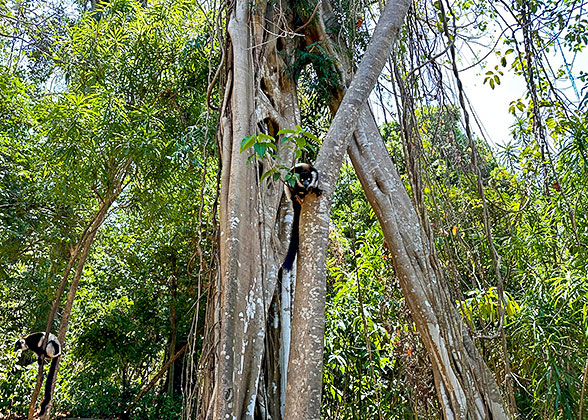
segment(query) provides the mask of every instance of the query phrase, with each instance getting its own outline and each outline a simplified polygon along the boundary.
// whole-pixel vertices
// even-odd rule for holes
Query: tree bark
[[[249,28],[249,5],[247,1],[237,0],[228,24],[228,30],[233,50],[233,74],[240,75],[233,78],[230,107],[230,113],[223,115],[222,168],[220,218],[220,297],[218,338],[219,346],[216,362],[216,387],[213,419],[252,418],[263,347],[264,323],[264,304],[263,300],[261,246],[259,239],[259,225],[258,188],[254,167],[247,165],[247,154],[240,152],[240,141],[247,136],[255,133],[253,69]]]
[[[404,294],[418,329],[432,361],[438,395],[446,419],[482,418],[508,419],[501,395],[492,375],[479,354],[452,301],[442,272],[438,266],[430,241],[426,239],[411,201],[386,149],[371,111],[365,104],[348,151],[352,162],[368,198],[381,224],[386,241],[392,253],[394,265]],[[352,64],[332,48],[328,51],[337,58],[337,71],[346,83],[353,72]],[[307,42],[323,41],[325,45],[336,45],[337,41],[329,38],[323,24],[319,23],[312,28],[311,38]],[[332,112],[336,114],[345,92],[344,87],[333,91]],[[325,6],[326,20],[332,11]]]
[[[283,198],[283,184],[267,178],[262,184],[259,179],[269,161],[247,163],[251,151],[240,153],[240,144],[245,137],[261,132],[272,135],[283,128],[292,128],[301,122],[297,106],[296,84],[284,69],[288,66],[284,60],[291,55],[278,53],[289,48],[290,40],[273,35],[280,32],[272,19],[276,3],[256,3],[254,9],[247,0],[237,0],[229,16],[228,26],[230,57],[227,73],[227,90],[221,112],[220,138],[222,166],[220,205],[220,277],[217,285],[218,297],[213,302],[214,315],[207,317],[208,327],[214,331],[215,351],[212,358],[214,366],[214,388],[201,393],[207,400],[203,401],[198,415],[202,418],[223,419],[253,419],[256,409],[278,419],[279,414],[267,410],[275,411],[279,404],[265,402],[265,398],[279,396],[279,379],[273,373],[270,380],[263,374],[280,370],[270,369],[262,370],[264,354],[271,367],[279,362],[272,359],[280,353],[268,347],[281,344],[268,338],[268,312],[275,295],[278,270],[285,251],[288,228],[291,222],[285,215],[291,210],[286,210]],[[295,153],[287,147],[279,147],[280,164],[291,165]]]
[[[346,149],[356,125],[359,114],[383,68],[410,5],[408,0],[389,0],[385,7],[356,74],[339,107],[316,159],[315,166],[321,175],[320,184],[323,194],[319,199],[314,194],[307,197],[303,205],[300,223],[300,245],[292,327],[292,349],[290,354],[285,411],[284,416],[285,420],[304,419],[319,419],[321,406],[323,348],[324,347],[326,259],[328,239],[329,214],[335,185]]]
[[[75,248],[70,250],[70,256],[54,301],[48,319],[45,334],[42,346],[45,350],[48,340],[61,298],[67,284],[68,279],[72,269],[79,255],[82,245],[85,241],[90,224],[85,230]],[[44,356],[40,356],[36,385],[31,397],[27,417],[28,420],[33,420],[36,408],[36,403],[43,383],[44,373]]]
[[[176,302],[177,304],[177,285],[175,261],[174,259],[173,265],[172,274],[169,280],[170,282],[170,325],[171,327],[168,359],[172,359],[176,353],[177,329]],[[168,382],[167,393],[169,396],[173,396],[174,390],[174,365],[171,364],[168,371]]]
[[[128,160],[121,168],[113,182],[112,188],[104,201],[102,201],[98,210],[89,228],[84,233],[85,239],[80,241],[79,258],[76,265],[76,269],[70,285],[66,302],[60,324],[59,332],[57,337],[62,347],[62,353],[65,346],[65,338],[68,328],[69,320],[80,280],[82,276],[84,267],[92,245],[98,230],[105,220],[111,206],[122,191],[122,182],[130,164]],[[60,365],[63,355],[57,359],[55,371],[49,394],[53,395]],[[52,399],[47,406],[46,411],[42,419],[48,419],[50,415],[52,406]]]

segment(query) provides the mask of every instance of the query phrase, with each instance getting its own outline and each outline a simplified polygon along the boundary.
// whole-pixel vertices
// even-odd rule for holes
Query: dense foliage
[[[11,344],[29,332],[44,330],[48,312],[68,257],[100,205],[112,194],[116,182],[121,190],[109,210],[105,225],[101,228],[84,271],[73,312],[65,362],[57,388],[55,402],[57,409],[83,415],[113,415],[123,412],[162,362],[186,343],[196,292],[193,274],[201,269],[192,259],[196,240],[210,250],[209,227],[197,225],[199,219],[209,219],[215,193],[216,163],[213,156],[206,110],[206,89],[211,49],[202,20],[190,2],[159,2],[145,9],[137,2],[115,2],[79,16],[74,23],[62,27],[43,50],[45,77],[41,82],[28,75],[40,64],[35,56],[26,55],[27,67],[1,67],[2,126],[0,136],[0,197],[0,271],[2,278],[2,347],[0,412],[24,413],[34,381],[37,366],[29,353],[15,359]],[[170,374],[168,392],[133,410],[140,418],[168,417],[179,410],[181,362],[175,372]],[[31,1],[21,7],[48,7]]]

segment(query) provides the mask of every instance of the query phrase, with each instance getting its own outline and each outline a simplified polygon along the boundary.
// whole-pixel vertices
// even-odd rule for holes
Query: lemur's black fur
[[[16,341],[14,351],[30,349],[38,356],[40,362],[41,355],[52,359],[48,375],[45,384],[45,392],[44,399],[41,404],[40,416],[44,415],[47,406],[51,398],[51,386],[56,369],[58,359],[61,354],[61,345],[56,337],[50,333],[48,339],[46,347],[43,351],[42,347],[45,335],[45,332],[34,333]]]
[[[323,193],[318,187],[319,176],[318,172],[312,165],[305,163],[298,163],[289,171],[297,176],[294,186],[285,183],[285,193],[289,200],[293,202],[294,214],[290,243],[288,249],[282,268],[287,271],[291,270],[295,260],[299,245],[299,221],[302,202],[308,193],[313,193],[318,196]]]

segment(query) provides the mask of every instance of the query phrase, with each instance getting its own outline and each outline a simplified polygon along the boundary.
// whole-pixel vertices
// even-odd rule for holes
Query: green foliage
[[[328,260],[328,286],[323,393],[323,417],[333,419],[375,418],[410,418],[424,412],[433,418],[440,415],[434,397],[434,387],[428,357],[418,338],[393,272],[390,254],[374,215],[369,206],[358,181],[352,174],[352,168],[345,164],[335,195],[332,216],[336,228],[330,232],[330,256]]]
[[[500,320],[501,312],[501,304],[496,288],[492,287],[487,290],[472,290],[467,293],[469,297],[462,302],[459,302],[459,308],[463,317],[472,325],[478,318],[485,323],[492,323],[496,324]],[[509,293],[504,293],[505,305],[504,304],[505,318],[507,321],[516,316],[520,310],[519,306]]]
[[[320,142],[318,138],[310,132],[297,125],[295,129],[281,129],[276,134],[279,140],[265,133],[260,133],[245,137],[241,142],[240,151],[242,153],[248,149],[253,148],[254,153],[249,156],[247,163],[248,165],[252,159],[262,159],[266,156],[274,165],[260,176],[260,181],[271,176],[274,181],[283,180],[284,182],[293,186],[295,182],[294,175],[288,172],[290,167],[272,162],[281,159],[277,153],[277,143],[284,145],[295,150],[295,156],[297,160],[301,157],[303,153],[315,153],[315,148],[312,143],[316,145]]]
[[[531,378],[530,393],[521,393],[519,397],[524,405],[528,406],[530,412],[540,415],[546,411],[552,413],[560,413],[561,418],[576,418],[580,393],[582,386],[582,373],[584,369],[588,327],[586,316],[588,305],[588,283],[585,272],[578,272],[571,267],[561,267],[561,277],[543,279],[530,276],[525,282],[527,288],[520,314],[514,320],[512,327],[512,352],[525,357],[515,358],[515,367],[522,377]],[[528,346],[520,347],[514,343],[528,342]]]
[[[17,356],[12,350],[13,341],[29,332],[42,330],[70,251],[102,202],[121,184],[122,190],[98,234],[80,283],[55,396],[55,408],[78,416],[119,417],[168,357],[173,336],[178,349],[186,341],[196,300],[201,298],[198,273],[215,273],[211,263],[218,240],[215,223],[217,202],[216,177],[219,167],[212,138],[215,117],[206,110],[209,69],[219,65],[219,40],[212,41],[213,25],[192,0],[98,2],[97,10],[78,14],[58,1],[0,1],[0,215],[0,410],[16,417],[26,411],[37,368],[31,352]],[[505,383],[505,349],[512,369],[514,393],[522,419],[573,419],[578,416],[588,345],[588,229],[586,88],[577,103],[569,104],[552,87],[572,75],[566,67],[548,74],[541,55],[556,47],[579,53],[586,48],[588,29],[580,2],[513,2],[508,8],[529,38],[525,47],[514,36],[496,47],[497,65],[482,69],[482,79],[493,89],[501,89],[505,71],[533,79],[535,92],[513,100],[509,111],[518,118],[511,141],[495,153],[479,139],[474,152],[462,129],[461,110],[437,98],[414,95],[416,135],[403,145],[396,121],[381,128],[386,144],[415,201],[427,210],[439,258],[451,286],[456,306],[476,340],[499,385]],[[430,363],[398,286],[386,243],[351,167],[346,164],[333,201],[328,272],[327,327],[325,341],[323,417],[330,418],[440,418]],[[342,82],[324,41],[306,44],[285,60],[299,87],[303,126],[244,138],[240,151],[254,149],[250,159],[275,159],[279,146],[295,147],[297,159],[311,160],[330,121],[329,104]],[[337,0],[326,30],[343,41],[336,48],[354,62],[364,53],[373,3]],[[178,419],[181,399],[173,377],[168,377],[132,408],[133,419]],[[485,34],[499,13],[493,3],[461,0],[450,11],[456,28]],[[488,241],[474,169],[480,169],[495,247],[501,258],[500,274],[504,280],[506,350],[499,337],[500,313],[496,268]],[[417,3],[408,28],[423,39],[441,28],[438,2],[425,12]],[[312,19],[317,3],[303,0],[291,4],[298,28]],[[396,46],[396,52],[412,53],[420,65],[436,56],[435,48],[416,53],[407,41]],[[261,176],[293,183],[288,167],[277,162]],[[408,171],[416,169],[421,177],[423,191],[413,191]],[[211,102],[220,102],[218,90],[211,90]],[[577,80],[585,84],[588,73],[581,73]],[[427,78],[425,68],[419,67],[419,77]],[[480,167],[472,168],[472,151]],[[463,23],[470,13],[477,19]]]
[[[202,15],[193,9],[193,1],[158,1],[144,7],[136,1],[101,2],[98,10],[81,15],[77,21],[55,33],[55,42],[47,46],[52,59],[44,62],[44,71],[60,80],[51,90],[0,68],[0,298],[2,350],[0,374],[0,412],[25,413],[35,380],[36,364],[25,357],[17,360],[10,347],[16,339],[30,332],[44,330],[50,305],[72,248],[102,201],[113,194],[118,183],[123,189],[98,236],[84,270],[75,303],[55,396],[55,408],[83,416],[113,417],[121,414],[168,357],[172,335],[176,341],[175,352],[183,345],[189,330],[196,290],[190,270],[207,270],[191,260],[195,240],[209,254],[214,240],[210,220],[215,202],[215,181],[217,164],[210,135],[215,130],[206,114],[206,87],[209,61],[215,61]],[[161,392],[162,384],[134,406],[134,418],[177,418],[181,403],[174,376],[173,393]],[[202,193],[201,209],[193,204]],[[175,374],[179,379],[180,365]]]
[[[506,307],[504,324],[508,355],[514,377],[514,392],[519,411],[524,418],[572,419],[577,417],[588,341],[586,317],[587,312],[586,243],[585,193],[583,149],[574,145],[575,138],[568,138],[553,165],[548,167],[549,176],[545,179],[547,163],[537,143],[511,142],[498,151],[504,166],[494,160],[488,149],[481,147],[482,175],[494,244],[501,258],[501,274],[504,281]],[[496,338],[477,342],[500,383],[504,380],[504,350],[500,344],[498,331],[500,311],[496,285],[496,272],[482,217],[480,195],[471,180],[474,174],[468,160],[470,153],[465,142],[461,148],[459,126],[446,124],[451,114],[440,114],[444,123],[440,127],[451,127],[453,133],[437,129],[431,132],[429,123],[422,124],[421,130],[426,158],[429,163],[425,166],[427,183],[423,189],[438,252],[449,278],[461,297],[455,303],[475,335]],[[449,146],[437,142],[438,137],[457,142]]]

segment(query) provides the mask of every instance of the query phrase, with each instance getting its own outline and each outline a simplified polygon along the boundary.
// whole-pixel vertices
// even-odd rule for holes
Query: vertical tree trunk
[[[297,279],[292,326],[292,349],[290,354],[288,384],[284,419],[288,420],[301,419],[320,419],[323,359],[326,262],[329,215],[335,185],[346,149],[356,125],[359,113],[383,68],[409,7],[410,2],[406,0],[389,0],[385,7],[357,72],[335,116],[317,157],[315,166],[321,175],[320,185],[324,192],[320,199],[312,194],[306,198],[303,206],[300,223],[300,246]]]
[[[177,281],[175,275],[175,260],[174,262],[174,266],[171,278],[170,279],[170,325],[171,323],[170,341],[168,355],[168,360],[170,360],[174,357],[176,353],[177,329],[177,317],[176,313],[177,293]],[[169,396],[173,396],[175,370],[173,362],[169,367],[168,376],[168,382],[167,393]]]
[[[214,376],[213,390],[203,391],[204,400],[199,410],[199,417],[225,420],[226,418],[253,419],[256,410],[273,418],[279,418],[279,378],[278,359],[279,334],[269,334],[267,330],[281,324],[268,319],[268,311],[276,295],[277,273],[285,251],[290,222],[285,216],[289,210],[283,198],[283,183],[267,179],[260,185],[260,176],[272,163],[268,161],[246,163],[250,152],[240,153],[240,144],[245,137],[261,132],[274,136],[281,128],[292,128],[300,123],[295,83],[285,70],[288,64],[285,60],[293,55],[286,53],[293,41],[276,35],[283,31],[278,25],[279,4],[259,2],[253,8],[247,0],[236,0],[228,18],[229,46],[227,76],[227,88],[221,112],[220,136],[222,167],[220,203],[220,277],[217,285],[218,295],[213,302],[214,315],[207,317],[207,327],[215,332],[209,336],[215,338],[213,358]],[[286,147],[279,147],[280,164],[291,165],[294,151]],[[280,310],[271,313],[280,317]],[[266,370],[262,369],[265,354]]]
[[[254,165],[246,165],[248,155],[240,152],[240,143],[242,139],[256,132],[254,113],[254,88],[251,41],[249,26],[249,2],[237,0],[229,19],[228,30],[232,46],[233,70],[232,90],[229,107],[222,117],[222,169],[220,212],[220,269],[221,273],[219,289],[220,297],[217,358],[216,365],[216,387],[213,419],[252,418],[263,349],[265,306],[263,299],[261,246],[259,230],[259,215],[258,186]]]
[[[92,222],[82,234],[75,248],[70,250],[70,256],[54,301],[48,319],[44,338],[42,346],[45,350],[53,324],[61,298],[67,284],[71,270],[77,259],[81,250],[82,246],[86,239],[88,229],[92,226]],[[36,385],[32,394],[27,416],[27,420],[33,420],[36,407],[36,403],[43,383],[44,373],[44,356],[41,356],[38,369]]]
[[[65,338],[68,328],[69,320],[80,280],[82,276],[84,267],[92,245],[98,230],[105,220],[111,206],[122,191],[121,185],[131,161],[127,161],[121,168],[113,181],[113,185],[106,198],[102,201],[98,210],[92,222],[87,230],[82,236],[83,240],[80,240],[79,254],[74,275],[71,282],[61,320],[57,338],[61,344],[63,350],[65,347]],[[50,394],[53,395],[58,372],[62,357],[58,357],[56,365],[55,372],[52,383],[50,385]],[[29,420],[31,420],[31,406],[34,413],[34,405],[39,391],[36,388],[37,395],[34,394],[29,409]],[[43,419],[48,419],[50,415],[52,404],[51,400],[46,409]],[[56,301],[56,310],[60,302]],[[65,280],[68,277],[64,275]],[[68,265],[69,270],[72,268]]]

